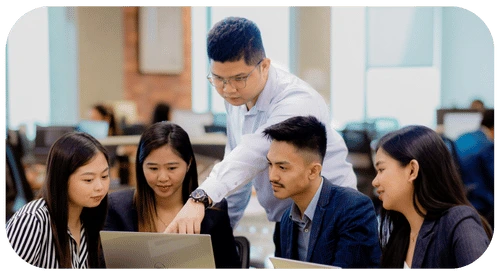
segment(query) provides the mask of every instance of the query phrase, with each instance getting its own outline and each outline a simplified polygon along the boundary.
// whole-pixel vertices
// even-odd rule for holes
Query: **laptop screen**
[[[269,259],[273,265],[274,269],[339,269],[340,267],[333,266],[329,265],[315,263],[296,260],[278,257],[269,257]]]
[[[140,232],[102,231],[100,232],[103,251],[107,268],[210,268],[215,268],[215,263],[210,235],[206,234],[170,234],[162,233]]]

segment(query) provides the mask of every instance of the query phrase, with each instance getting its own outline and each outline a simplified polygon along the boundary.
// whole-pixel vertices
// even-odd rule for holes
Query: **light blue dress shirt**
[[[271,65],[267,81],[253,108],[247,110],[245,105],[239,106],[233,106],[225,102],[227,114],[227,141],[224,159],[215,165],[208,177],[200,186],[210,197],[215,203],[227,196],[231,223],[234,229],[242,216],[248,204],[251,194],[253,185],[256,191],[258,201],[265,210],[269,221],[278,222],[286,209],[291,205],[292,199],[280,200],[274,197],[268,175],[268,163],[266,157],[271,142],[263,136],[262,131],[266,128],[294,116],[306,116],[311,115],[316,117],[325,124],[327,131],[327,150],[323,167],[322,174],[334,184],[349,187],[356,189],[356,178],[351,164],[346,161],[348,151],[344,141],[338,132],[331,127],[329,110],[324,98],[308,84],[292,74]]]

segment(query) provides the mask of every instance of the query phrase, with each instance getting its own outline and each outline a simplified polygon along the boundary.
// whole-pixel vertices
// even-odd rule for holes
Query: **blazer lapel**
[[[292,247],[294,238],[293,237],[293,222],[290,221],[288,217],[285,220],[280,223],[280,227],[283,227],[283,231],[282,229],[280,234],[281,234],[280,238],[282,239],[281,244],[285,243],[286,245],[287,246],[281,248],[284,249],[282,257],[289,258],[293,257],[292,256]],[[289,211],[285,211],[285,215],[289,215]]]
[[[431,239],[434,234],[433,230],[432,230],[435,224],[435,221],[424,220],[424,222],[419,232],[418,238],[416,244],[412,261],[412,265],[411,268],[421,268],[423,261],[425,257],[425,253]]]
[[[323,219],[324,219],[324,214],[326,209],[325,207],[330,201],[330,195],[331,183],[323,177],[323,186],[318,201],[312,223],[309,241],[308,250],[306,261],[311,261],[312,252],[314,251],[315,245],[318,239]]]

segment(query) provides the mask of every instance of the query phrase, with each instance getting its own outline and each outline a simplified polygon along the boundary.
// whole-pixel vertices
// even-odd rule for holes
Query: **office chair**
[[[142,123],[135,123],[133,124],[125,124],[121,126],[122,131],[123,135],[142,135],[143,132],[147,129],[147,125],[146,125]]]
[[[12,145],[8,142],[6,142],[6,183],[10,182],[14,184],[11,186],[7,185],[6,188],[7,189],[11,188],[15,190],[6,190],[6,193],[15,195],[12,199],[14,201],[6,201],[7,205],[11,207],[11,209],[5,209],[12,214],[21,208],[25,204],[31,201],[34,197],[33,191],[26,178],[25,172],[20,158],[16,154],[13,150]],[[7,220],[10,216],[6,216]]]
[[[358,181],[357,186],[359,191],[360,191],[374,200],[373,187],[371,183],[376,174],[375,168],[374,168],[371,144],[372,140],[372,136],[369,129],[350,129],[346,128],[340,132],[346,144],[348,151],[348,160],[352,165]]]
[[[249,241],[246,237],[242,236],[235,236],[235,240],[237,248],[238,253],[240,257],[241,264],[241,268],[248,269],[250,265],[250,245]]]
[[[59,138],[66,133],[76,131],[76,126],[61,125],[45,126],[36,125],[36,134],[34,143],[33,154],[37,163],[45,164],[48,154],[53,143]]]
[[[220,133],[227,134],[227,128],[225,126],[221,126],[212,124],[213,125],[204,125],[205,134],[206,133]]]
[[[455,162],[456,167],[459,169],[459,173],[460,171],[460,164],[458,155],[455,143],[452,139],[443,134],[440,134],[440,136],[447,147],[452,157]]]

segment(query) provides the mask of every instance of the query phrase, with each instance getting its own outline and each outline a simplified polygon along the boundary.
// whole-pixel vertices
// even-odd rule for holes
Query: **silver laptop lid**
[[[100,233],[103,251],[107,268],[215,268],[215,264],[210,235],[206,234],[174,234],[143,232],[101,231]]]
[[[290,259],[278,257],[269,257],[269,259],[273,265],[274,269],[323,269],[339,269],[340,267],[333,266],[329,265],[321,264],[314,263]]]

